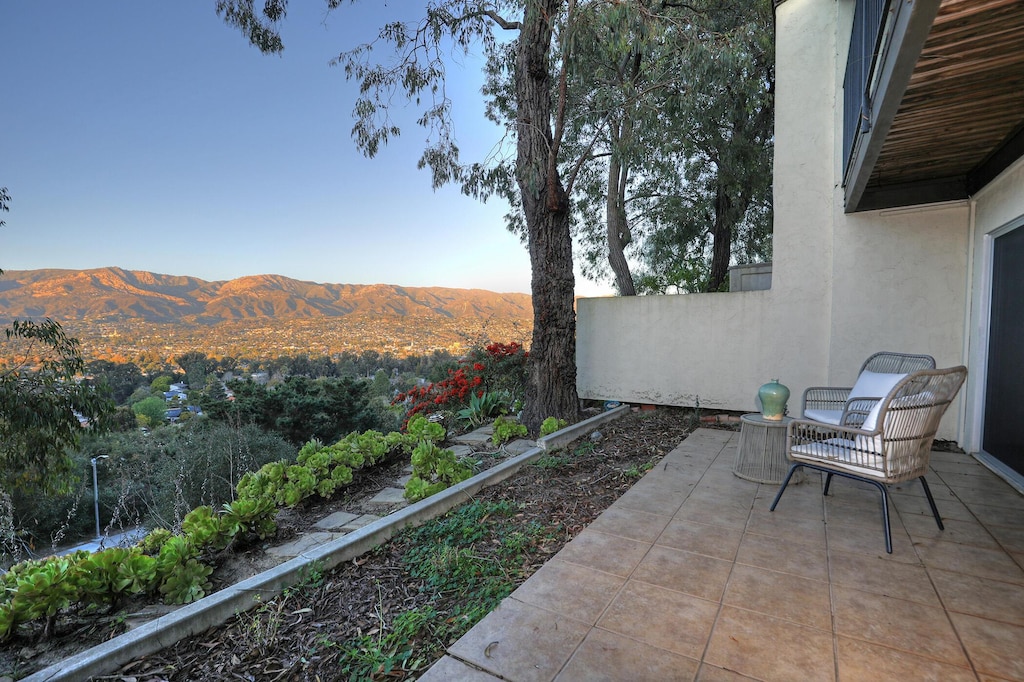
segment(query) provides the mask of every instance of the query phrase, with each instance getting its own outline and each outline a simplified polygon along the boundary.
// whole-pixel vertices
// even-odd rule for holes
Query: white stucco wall
[[[757,387],[776,377],[793,390],[790,408],[793,412],[804,387],[824,381],[828,364],[832,237],[829,227],[834,211],[835,197],[830,180],[834,169],[835,140],[832,96],[835,86],[835,4],[807,0],[790,0],[778,10],[779,35],[792,37],[777,46],[776,118],[799,124],[776,126],[773,269],[771,290],[754,292],[625,298],[585,299],[578,301],[578,390],[582,398],[613,399],[661,404],[693,405],[698,396],[702,407],[752,411]]]
[[[801,392],[810,385],[852,385],[861,364],[873,351],[890,350],[934,355],[940,367],[964,362],[971,214],[968,203],[847,215],[843,211],[841,127],[842,82],[853,1],[789,0],[777,8],[776,144],[774,166],[774,229],[772,289],[761,292],[580,300],[578,307],[578,386],[581,397],[691,406],[698,395],[702,406],[749,411],[758,385],[777,377],[793,391],[789,412],[798,413]],[[957,405],[944,418],[938,437],[951,440],[960,437]]]

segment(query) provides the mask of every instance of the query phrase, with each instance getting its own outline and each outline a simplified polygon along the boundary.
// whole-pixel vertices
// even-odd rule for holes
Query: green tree
[[[215,361],[207,357],[204,353],[196,351],[189,351],[175,358],[175,361],[185,374],[187,384],[191,390],[201,391],[206,383],[207,374],[213,371],[216,364]]]
[[[145,384],[145,378],[138,366],[133,363],[117,363],[105,360],[95,360],[86,364],[85,373],[90,376],[92,385],[105,385],[110,388],[112,397],[117,404],[124,404],[138,387]]]
[[[377,397],[386,397],[390,398],[392,391],[391,382],[388,374],[384,369],[380,369],[375,373],[374,378],[369,390],[370,395]]]
[[[152,396],[132,405],[132,410],[138,416],[143,418],[143,425],[148,426],[158,426],[164,422],[166,414],[167,405],[164,399],[154,396]]]
[[[173,382],[173,378],[168,375],[161,375],[152,381],[150,387],[153,394],[162,394],[169,391],[171,383]]]
[[[396,56],[387,66],[370,62],[372,43],[340,55],[335,63],[343,66],[348,77],[359,81],[361,96],[356,105],[353,133],[357,146],[370,158],[401,130],[390,120],[388,106],[394,95],[401,94],[426,108],[417,122],[431,132],[418,165],[431,170],[434,186],[460,181],[464,192],[483,198],[495,193],[508,197],[515,192],[507,174],[481,165],[463,166],[453,135],[451,108],[445,89],[446,54],[449,50],[455,58],[468,55],[480,44],[488,58],[513,70],[515,117],[507,122],[516,139],[515,196],[522,211],[532,272],[533,334],[530,357],[530,380],[523,420],[535,431],[546,416],[575,418],[580,410],[576,388],[574,284],[569,193],[563,183],[559,164],[566,117],[565,77],[573,46],[562,26],[571,25],[576,0],[529,0],[520,7],[510,3],[473,0],[436,0],[428,3],[423,20],[415,24],[391,23],[382,28],[377,40],[391,45]],[[217,12],[264,53],[278,53],[285,49],[277,28],[287,11],[287,0],[266,0],[261,11],[257,11],[252,0],[217,0]],[[517,33],[510,48],[499,43],[493,31],[497,28]],[[501,11],[521,11],[520,20],[508,20]],[[342,0],[327,0],[328,8],[338,8]]]
[[[98,430],[104,429],[115,405],[104,391],[77,381],[85,368],[78,340],[67,336],[59,324],[49,319],[39,322],[15,320],[5,332],[5,345],[0,373],[0,457],[5,485],[16,488],[58,490],[67,489],[77,474],[67,454],[79,444],[85,422]]]
[[[333,443],[353,431],[361,431],[379,426],[366,396],[368,385],[360,380],[327,378],[314,380],[303,376],[292,376],[273,387],[263,386],[251,381],[235,381],[229,385],[236,399],[229,403],[218,403],[216,408],[209,411],[210,418],[231,423],[253,423],[265,430],[279,433],[293,444],[300,445],[315,437],[326,443]]]
[[[664,99],[663,110],[666,118],[688,122],[679,138],[679,162],[683,183],[658,215],[662,219],[643,247],[640,290],[663,293],[670,285],[686,291],[716,291],[724,288],[731,261],[748,262],[770,258],[772,213],[771,193],[774,102],[774,59],[773,10],[768,0],[733,2],[692,2],[692,23],[686,28],[692,39],[682,41],[674,69],[688,77]]]

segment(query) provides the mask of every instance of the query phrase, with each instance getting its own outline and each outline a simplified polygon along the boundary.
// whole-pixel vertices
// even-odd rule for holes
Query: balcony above
[[[852,67],[861,64],[859,78],[847,72],[845,99],[845,211],[850,212],[967,199],[1024,154],[1024,3],[1014,0],[859,0],[849,62]]]

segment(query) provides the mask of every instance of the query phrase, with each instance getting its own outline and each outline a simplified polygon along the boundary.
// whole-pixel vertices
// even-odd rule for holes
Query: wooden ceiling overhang
[[[845,212],[849,212],[967,199],[1024,154],[1024,0],[892,0],[895,18],[876,65],[877,79],[871,103],[871,129],[859,135],[847,164]]]

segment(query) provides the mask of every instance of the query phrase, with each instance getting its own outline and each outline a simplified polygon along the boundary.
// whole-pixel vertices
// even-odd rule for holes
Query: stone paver
[[[475,451],[474,448],[467,445],[456,444],[448,447],[447,449],[451,450],[456,457],[464,457],[473,455]],[[409,470],[412,471],[411,464]]]
[[[328,516],[314,524],[314,527],[321,530],[331,531],[340,530],[346,525],[358,517],[359,515],[343,511],[338,511]]]
[[[341,530],[348,532],[354,531],[382,518],[380,516],[371,514],[363,514],[345,525]]]
[[[534,441],[525,439],[517,439],[503,445],[503,449],[507,452],[514,455],[520,455],[537,446]]]
[[[753,484],[731,476],[739,433],[700,428],[499,606],[448,650],[448,656],[422,678],[432,680],[478,679],[529,680],[803,680],[867,680],[1024,680],[1024,553],[1024,498],[965,454],[934,453],[929,481],[948,530],[938,531],[917,486],[902,486],[892,494],[893,555],[886,554],[876,491],[851,481],[835,479],[827,499],[821,495],[823,477],[810,471],[805,484],[788,488],[775,513],[766,510],[779,486]]]
[[[290,558],[298,556],[304,552],[321,545],[343,535],[343,533],[319,532],[313,532],[305,534],[286,544],[268,548],[267,553],[274,556],[285,558]]]
[[[407,500],[404,497],[404,489],[388,487],[383,489],[367,502],[367,504],[390,506],[400,504],[407,504]]]

